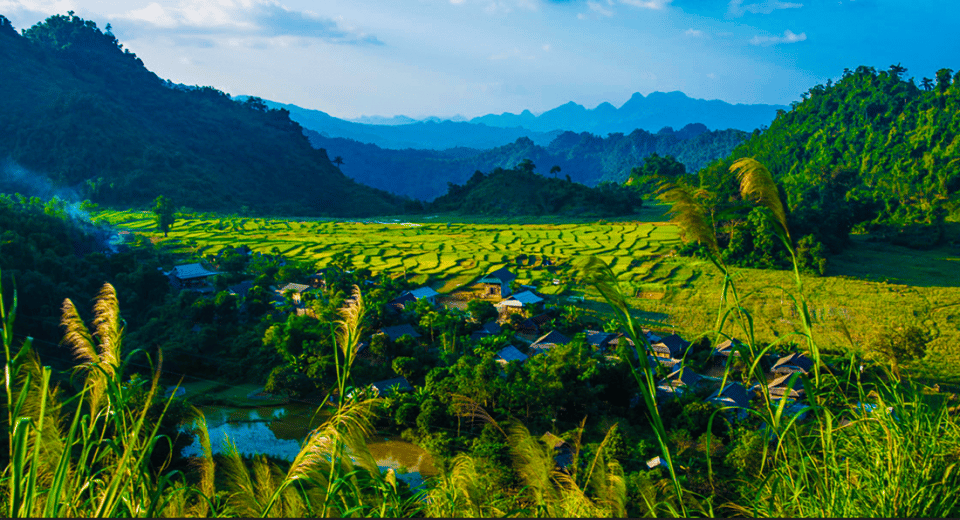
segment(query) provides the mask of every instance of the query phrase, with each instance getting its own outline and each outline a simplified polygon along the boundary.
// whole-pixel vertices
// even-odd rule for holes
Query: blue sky
[[[0,0],[0,12],[22,29],[50,15],[71,10],[104,28],[108,22],[119,39],[161,77],[192,85],[210,85],[235,95],[246,94],[324,111],[338,117],[351,118],[362,115],[467,116],[530,110],[536,113],[573,101],[592,108],[605,100],[619,107],[634,93],[680,90],[693,97],[740,103],[788,104],[814,85],[839,77],[844,67],[867,65],[882,69],[899,62],[918,80],[942,68],[959,69],[960,43],[955,26],[960,10],[956,2],[933,0],[409,0],[126,0],[120,1]]]

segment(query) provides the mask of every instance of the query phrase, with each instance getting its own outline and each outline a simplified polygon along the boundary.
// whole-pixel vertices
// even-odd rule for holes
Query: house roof
[[[527,360],[528,356],[519,351],[518,349],[512,346],[507,346],[499,351],[496,356],[497,360],[508,363],[514,361],[520,361],[521,363]]]
[[[371,384],[378,396],[382,395],[386,396],[395,391],[400,392],[408,392],[413,390],[413,388],[407,380],[403,377],[390,379],[376,382]]]
[[[421,337],[411,325],[407,324],[397,325],[398,326],[386,327],[380,329],[380,332],[387,335],[393,342],[405,335],[409,335],[415,339]]]
[[[308,285],[299,284],[293,283],[288,283],[278,289],[281,294],[287,292],[285,291],[291,290],[297,293],[301,293],[312,288]]]
[[[522,291],[524,292],[517,293],[495,304],[497,306],[521,307],[525,305],[531,305],[543,302],[544,300],[537,295],[530,291]]]
[[[537,339],[531,346],[532,347],[550,345],[559,345],[569,343],[571,340],[559,332],[554,330]]]
[[[597,347],[603,347],[618,335],[616,333],[612,333],[588,330],[585,332],[587,344]]]
[[[775,371],[780,368],[788,369],[795,367],[804,372],[811,370],[813,366],[813,362],[803,354],[799,353],[792,353],[792,354],[782,357],[774,364],[772,370]]]
[[[785,394],[787,388],[790,383],[791,378],[799,378],[798,374],[794,373],[790,373],[778,377],[766,385],[768,390],[772,394],[781,395]],[[799,380],[793,383],[793,388],[789,393],[789,397],[800,398],[804,393],[804,388]]]
[[[651,348],[656,351],[668,353],[672,357],[680,357],[686,349],[690,346],[690,342],[683,340],[679,335],[674,334],[663,338],[658,342],[651,345]]]
[[[741,341],[735,338],[730,338],[718,344],[711,353],[712,356],[728,356],[733,355],[737,357],[740,357],[740,352],[733,350],[743,345]]]
[[[738,382],[732,382],[712,394],[708,399],[710,401],[727,404],[743,408],[749,407],[749,399],[746,388]]]
[[[388,302],[388,305],[401,305],[410,302],[416,301],[416,298],[408,291],[406,291],[401,294]]]
[[[691,369],[681,366],[680,366],[668,375],[665,379],[660,382],[661,385],[669,385],[675,388],[682,386],[689,386],[691,387],[698,383],[703,377],[697,374]]]
[[[536,316],[529,318],[521,323],[520,326],[522,328],[538,328],[548,322],[552,319],[552,315],[549,313],[543,313]]]
[[[417,300],[424,298],[429,298],[434,297],[440,295],[430,287],[419,287],[408,292]]]
[[[200,278],[206,277],[218,274],[218,272],[208,270],[198,263],[191,264],[176,265],[170,273],[175,277],[181,280]]]
[[[508,283],[516,279],[517,276],[504,267],[488,274],[483,277],[476,283]]]
[[[247,280],[234,285],[228,287],[228,291],[232,294],[245,298],[250,289],[254,286],[254,282],[251,280]]]
[[[484,334],[488,334],[495,335],[500,333],[502,329],[500,325],[495,321],[489,321],[491,322],[484,323],[481,327],[477,332]]]
[[[659,357],[657,356],[648,355],[647,357],[649,364],[651,368],[656,368],[658,364],[662,365],[666,368],[671,370],[675,370],[681,363],[681,361],[676,359]]]
[[[662,460],[660,456],[656,456],[646,462],[647,467],[651,469],[663,465],[664,467],[668,467],[667,461]]]

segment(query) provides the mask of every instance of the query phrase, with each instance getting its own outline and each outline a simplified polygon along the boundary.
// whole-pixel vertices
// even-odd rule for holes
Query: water
[[[283,406],[250,408],[211,407],[200,407],[206,417],[211,444],[213,454],[222,453],[225,438],[229,437],[241,454],[250,456],[261,454],[289,461],[296,457],[306,436],[330,415],[325,412],[319,416],[315,414],[316,408],[308,405],[288,404]],[[413,444],[396,437],[377,437],[368,440],[367,444],[372,456],[382,471],[390,468],[397,472],[398,479],[405,481],[414,489],[421,486],[424,479],[436,475],[437,471],[430,454]],[[193,444],[184,448],[182,456],[199,456],[202,452],[199,443],[196,439]]]

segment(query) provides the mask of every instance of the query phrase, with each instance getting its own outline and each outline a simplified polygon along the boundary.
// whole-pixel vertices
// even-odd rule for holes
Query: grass
[[[398,275],[405,273],[411,281],[428,284],[442,293],[463,287],[490,270],[506,265],[519,275],[519,282],[536,284],[550,294],[566,289],[569,294],[587,296],[585,307],[599,310],[600,295],[591,288],[551,284],[577,261],[595,255],[607,262],[625,290],[628,304],[639,316],[661,320],[664,328],[695,334],[714,327],[722,277],[709,262],[671,255],[680,242],[678,227],[664,222],[662,206],[650,206],[634,220],[587,222],[568,218],[536,217],[516,223],[516,219],[438,216],[382,218],[359,221],[215,217],[178,220],[165,240],[157,231],[151,214],[109,211],[98,214],[98,218],[132,232],[144,233],[174,252],[190,255],[214,254],[225,246],[246,244],[254,250],[269,253],[274,247],[294,258],[323,264],[340,251],[351,254],[355,264]],[[918,322],[934,335],[925,360],[913,367],[920,376],[947,382],[960,383],[960,279],[955,274],[960,266],[960,252],[950,247],[921,251],[867,241],[867,237],[853,236],[854,246],[830,259],[830,270],[825,277],[803,276],[814,331],[827,351],[849,348],[844,329],[850,332],[856,344],[862,344],[882,327]],[[735,268],[736,283],[744,297],[742,304],[755,316],[757,340],[769,343],[797,328],[794,306],[781,288],[793,285],[792,272]],[[552,262],[555,273],[544,266],[545,260]]]

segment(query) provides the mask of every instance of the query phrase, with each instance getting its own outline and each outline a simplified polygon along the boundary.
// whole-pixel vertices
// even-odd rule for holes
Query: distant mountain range
[[[538,116],[527,110],[518,115],[509,113],[485,115],[468,120],[441,120],[435,117],[418,120],[405,116],[366,116],[350,121],[334,117],[324,112],[265,100],[269,108],[280,108],[288,110],[292,119],[304,127],[330,138],[344,138],[392,149],[419,149],[440,150],[458,147],[489,149],[510,143],[521,137],[528,138],[538,145],[547,146],[563,131],[586,132],[601,136],[617,133],[628,134],[638,129],[653,133],[665,128],[681,128],[696,122],[711,130],[737,129],[748,132],[770,124],[779,110],[788,110],[786,106],[731,104],[717,100],[692,99],[681,92],[654,92],[647,96],[636,93],[618,109],[609,103],[603,103],[593,109],[571,102],[543,113]]]
[[[343,158],[342,171],[356,181],[401,195],[428,201],[447,193],[448,183],[463,184],[477,171],[488,173],[497,168],[511,169],[528,158],[537,166],[533,171],[549,177],[553,165],[562,169],[557,177],[592,186],[604,181],[623,182],[633,167],[641,165],[652,153],[674,156],[686,166],[688,172],[695,172],[712,161],[726,156],[750,134],[739,130],[710,130],[702,124],[690,124],[677,131],[664,129],[655,134],[642,130],[636,130],[627,135],[616,133],[603,138],[590,133],[561,132],[547,145],[541,145],[526,137],[519,137],[513,142],[485,150],[465,147],[438,150],[416,149],[394,150],[350,139],[327,137],[308,129],[303,130],[313,146],[324,149],[330,157]]]

